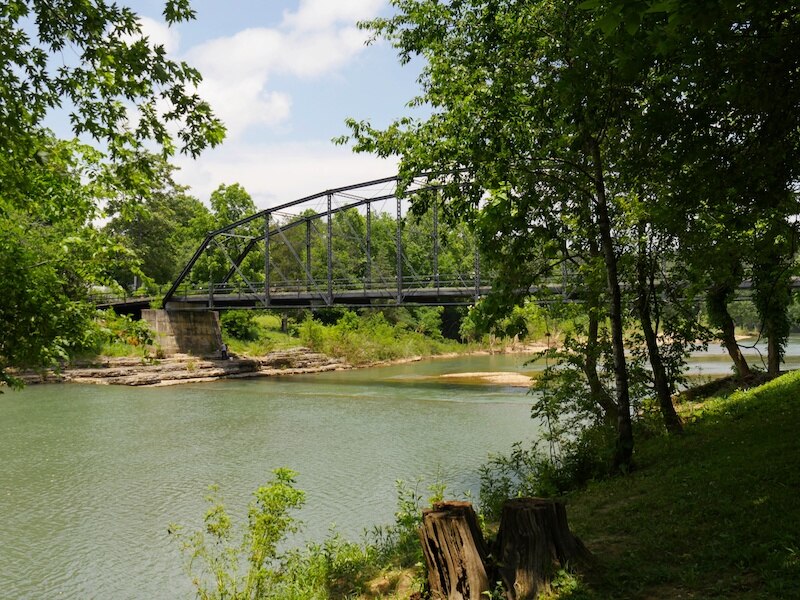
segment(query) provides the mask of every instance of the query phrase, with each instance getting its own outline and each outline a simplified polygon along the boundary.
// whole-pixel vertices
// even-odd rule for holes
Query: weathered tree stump
[[[458,501],[448,501],[434,504],[433,509],[423,510],[423,521],[419,533],[427,566],[430,595],[435,600],[486,600],[482,594],[490,589],[490,583],[487,571],[488,551],[479,527],[476,515],[470,503]]]
[[[591,555],[580,540],[570,532],[564,504],[555,500],[534,498],[518,498],[509,500],[504,504],[494,553],[498,562],[498,571],[506,589],[509,600],[533,600],[539,593],[547,590],[557,564],[563,567],[591,561]]]

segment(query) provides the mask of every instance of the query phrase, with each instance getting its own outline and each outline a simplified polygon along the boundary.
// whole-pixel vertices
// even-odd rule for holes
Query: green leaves
[[[278,552],[278,546],[288,535],[297,531],[300,524],[291,513],[302,507],[305,501],[305,493],[295,487],[297,473],[285,468],[273,470],[273,478],[257,489],[248,508],[248,521],[240,543],[234,542],[235,528],[233,520],[225,507],[216,485],[211,486],[211,493],[207,499],[210,505],[204,519],[205,530],[187,534],[178,526],[170,526],[170,531],[178,540],[186,558],[186,569],[200,598],[252,599],[280,597],[282,578],[291,577],[286,568],[293,555]],[[247,571],[241,575],[240,570],[245,566]],[[197,571],[196,562],[202,563]]]
[[[193,20],[197,14],[191,7],[190,0],[167,0],[163,13],[166,21],[171,25],[180,22]]]
[[[88,335],[95,309],[87,302],[90,285],[103,280],[106,262],[116,251],[106,238],[91,227],[91,220],[96,216],[93,178],[97,172],[97,152],[75,143],[59,142],[42,133],[35,139],[44,159],[29,158],[19,163],[0,158],[0,296],[4,299],[0,308],[0,381],[9,380],[9,368],[19,367],[38,368],[54,367],[91,342]]]
[[[124,205],[126,200],[148,196],[166,169],[144,149],[155,144],[164,157],[178,151],[195,156],[205,148],[221,143],[225,130],[208,105],[194,92],[201,75],[185,63],[168,58],[162,46],[155,46],[143,37],[137,15],[131,9],[101,0],[91,2],[14,0],[0,3],[0,236],[0,292],[5,300],[0,314],[0,381],[7,380],[10,367],[42,368],[56,365],[83,344],[90,329],[91,308],[86,301],[91,285],[108,279],[113,262],[118,275],[135,271],[129,251],[97,231],[92,223],[99,215],[99,205],[107,199],[115,216],[130,225],[137,211]],[[47,114],[66,106],[75,135],[87,135],[107,146],[111,167],[96,150],[74,143],[58,141],[40,127]],[[188,0],[167,0],[163,14],[170,24],[194,17]],[[162,208],[153,222],[181,209],[162,198]]]
[[[0,138],[0,150],[30,136],[48,112],[66,104],[71,106],[70,118],[76,135],[85,134],[107,143],[113,158],[124,159],[128,153],[140,150],[146,142],[155,141],[167,156],[178,150],[194,157],[205,148],[219,144],[224,136],[224,128],[206,103],[193,92],[200,79],[200,74],[185,63],[168,58],[162,46],[154,46],[143,37],[136,14],[130,9],[101,1],[79,5],[60,0],[46,3],[22,1],[5,4],[0,13],[0,55],[4,57],[0,70],[4,83],[0,88],[0,126],[5,132]],[[169,0],[163,12],[170,25],[195,17],[188,0]],[[30,38],[21,24],[22,16],[33,15],[37,24],[36,38]],[[77,57],[77,62],[64,62],[61,52],[68,46]],[[170,124],[177,126],[177,145],[167,129]]]

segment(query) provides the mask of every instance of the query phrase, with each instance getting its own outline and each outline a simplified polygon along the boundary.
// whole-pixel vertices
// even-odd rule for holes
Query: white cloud
[[[169,54],[176,54],[180,45],[180,35],[176,30],[169,27],[166,23],[157,21],[148,17],[140,16],[138,20],[140,25],[143,37],[148,37],[152,45],[163,45],[165,50]]]
[[[385,0],[348,0],[333,2],[329,0],[303,0],[296,12],[285,13],[282,24],[276,28],[248,28],[228,37],[217,38],[194,47],[187,52],[186,59],[203,74],[204,80],[198,90],[227,126],[229,140],[235,140],[249,127],[257,125],[275,126],[287,122],[291,116],[291,98],[287,92],[270,88],[271,79],[276,75],[307,79],[329,74],[344,66],[363,50],[367,34],[355,28],[356,21],[374,16]]]
[[[207,201],[212,191],[222,184],[240,183],[251,195],[259,208],[266,208],[329,189],[354,183],[390,176],[396,173],[396,161],[383,159],[370,155],[356,155],[349,148],[330,145],[330,142],[314,141],[277,144],[246,144],[228,145],[206,151],[197,161],[181,156],[176,162],[181,168],[176,177],[179,182],[191,187],[193,193],[202,200]]]
[[[295,31],[303,32],[328,29],[338,23],[347,23],[352,25],[361,20],[365,20],[375,16],[384,3],[384,0],[301,0],[299,8],[296,12],[285,11],[283,25]]]
[[[245,141],[243,134],[248,131],[247,140],[269,137],[258,128],[285,126],[292,118],[291,78],[307,80],[330,75],[348,64],[365,48],[366,33],[357,29],[355,21],[374,17],[386,0],[300,0],[297,10],[284,13],[282,22],[277,27],[249,27],[230,36],[211,39],[184,52],[184,58],[204,75],[198,91],[209,102],[228,128],[228,137],[221,147],[206,150],[198,160],[178,156],[175,162],[181,169],[175,179],[189,187],[196,196],[207,202],[211,192],[221,184],[241,183],[253,197],[258,208],[267,208],[331,188],[396,174],[396,161],[380,159],[371,155],[355,155],[349,148],[333,146],[329,141],[291,142],[274,143]],[[275,85],[278,77],[280,82],[285,88]]]

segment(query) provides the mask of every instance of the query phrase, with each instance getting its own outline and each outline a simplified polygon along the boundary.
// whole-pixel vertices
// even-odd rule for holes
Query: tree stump
[[[500,525],[495,547],[495,555],[498,561],[498,571],[506,589],[509,600],[532,600],[540,593],[548,589],[556,564],[564,567],[578,563],[587,563],[591,561],[591,555],[580,540],[570,532],[564,504],[550,499],[528,498],[518,498],[506,501],[502,509]]]
[[[423,521],[419,531],[428,573],[428,580],[431,598],[435,600],[486,600],[482,594],[490,589],[490,583],[487,571],[488,551],[479,527],[476,515],[470,503],[458,501],[448,501],[434,504],[433,508],[423,510]]]

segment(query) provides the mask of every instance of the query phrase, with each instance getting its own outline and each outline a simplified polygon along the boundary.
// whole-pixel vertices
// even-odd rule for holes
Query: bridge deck
[[[367,306],[384,307],[398,305],[397,289],[362,289],[360,290],[334,290],[331,299],[327,294],[317,290],[273,291],[265,302],[265,295],[246,291],[215,293],[211,296],[207,293],[174,294],[165,307],[172,308],[206,310],[210,309],[263,308],[300,309],[330,306],[353,307],[363,307]],[[490,286],[451,287],[404,289],[400,298],[400,304],[406,303],[420,305],[470,305],[475,303],[476,297],[486,296],[491,290]],[[109,297],[95,302],[100,309],[112,308],[119,312],[138,312],[150,306],[158,297],[114,298]]]

